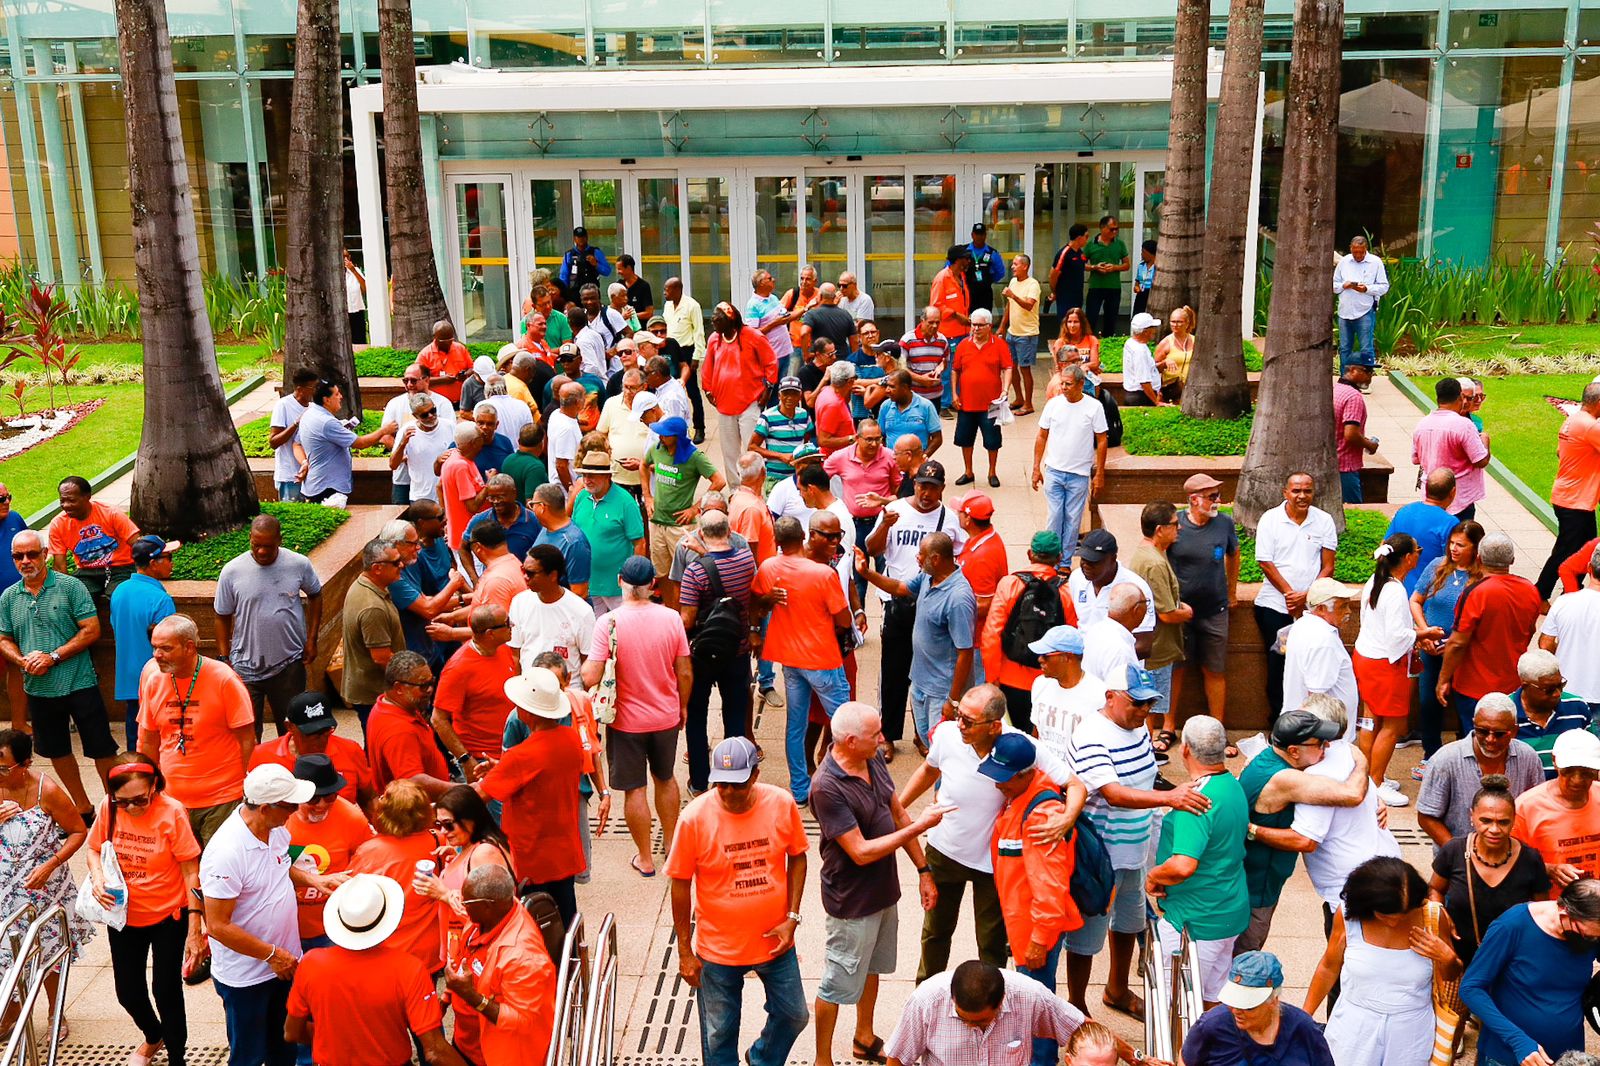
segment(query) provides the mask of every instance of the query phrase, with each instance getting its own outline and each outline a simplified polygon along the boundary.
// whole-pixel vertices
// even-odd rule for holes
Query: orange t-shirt
[[[473,461],[465,459],[455,450],[451,448],[441,469],[437,491],[439,500],[445,507],[447,523],[447,539],[452,552],[458,551],[468,524],[479,511],[470,510],[468,504],[484,488],[484,479]]]
[[[522,571],[522,562],[515,553],[509,551],[491,562],[481,574],[471,597],[471,606],[495,605],[508,612],[511,601],[518,593],[526,591],[528,587]]]
[[[372,873],[390,877],[405,888],[405,913],[400,925],[385,944],[405,951],[422,961],[430,975],[440,969],[441,962],[437,908],[442,905],[431,899],[415,895],[411,889],[419,859],[436,860],[437,842],[431,832],[419,832],[403,838],[379,835],[358,846],[348,868],[353,873]]]
[[[773,519],[764,499],[752,491],[739,486],[728,496],[730,528],[745,537],[759,564],[774,556],[776,551]]]
[[[835,630],[834,615],[848,608],[837,572],[831,568],[796,555],[779,555],[761,564],[750,589],[754,595],[764,595],[779,587],[786,589],[787,601],[773,608],[761,655],[769,661],[798,669],[827,670],[842,667],[843,660]]]
[[[483,1066],[523,1066],[545,1062],[553,1032],[557,970],[549,956],[536,921],[520,906],[515,906],[497,927],[485,932],[474,926],[469,929],[466,950],[475,983],[481,995],[493,997],[500,1008],[495,1025],[484,1024],[473,1008],[457,999],[454,1008],[459,1016],[477,1021]]]
[[[288,995],[288,1014],[313,1020],[313,1058],[319,1063],[409,1063],[412,1048],[408,1033],[425,1034],[442,1029],[442,1008],[431,977],[412,957],[386,943],[360,952],[332,945],[312,950],[301,961]]]
[[[1013,366],[1008,343],[992,331],[988,342],[980,346],[971,336],[959,342],[954,353],[953,370],[959,376],[956,400],[960,410],[966,412],[984,412],[994,400],[1000,398],[1003,371]]]
[[[1516,814],[1513,835],[1524,844],[1537,850],[1546,864],[1569,864],[1579,867],[1585,877],[1600,877],[1600,782],[1591,787],[1589,802],[1581,810],[1570,809],[1557,795],[1558,781],[1552,779],[1523,793],[1515,801]],[[1561,892],[1553,886],[1549,898],[1555,899]]]
[[[1593,511],[1600,502],[1600,421],[1579,408],[1568,416],[1558,432],[1558,469],[1551,497],[1552,505],[1568,509]]]
[[[452,341],[448,351],[441,352],[432,341],[419,352],[417,361],[435,378],[454,378],[457,374],[472,368],[473,359],[468,349],[458,341]],[[447,382],[434,384],[432,389],[450,400],[452,404],[459,406],[462,388],[462,381],[452,380]]]
[[[170,918],[190,901],[180,863],[199,859],[201,851],[182,804],[168,795],[157,793],[148,807],[140,813],[130,809],[116,811],[113,843],[128,889],[128,926],[146,927]],[[110,798],[103,799],[87,840],[87,846],[97,853],[107,837],[112,820]]]
[[[91,501],[89,515],[82,520],[72,518],[64,513],[57,515],[47,527],[49,550],[52,555],[74,555],[77,568],[82,570],[134,565],[129,542],[139,534],[139,529],[126,514],[105,504]]]
[[[363,786],[370,787],[372,782],[372,772],[364,751],[357,742],[334,735],[329,737],[326,752],[336,770],[346,779],[346,787],[338,794],[353,803],[359,803],[359,791]],[[273,740],[255,746],[249,765],[250,770],[267,763],[275,763],[293,771],[297,756],[290,751],[290,736],[286,734]]]
[[[198,674],[177,679],[160,671],[153,659],[145,665],[140,679],[138,728],[159,733],[159,765],[167,780],[167,792],[191,811],[241,799],[246,765],[234,730],[254,727],[255,719],[248,691],[233,670],[221,661],[201,656]],[[179,745],[180,732],[183,738],[183,751]]]
[[[331,807],[326,818],[320,822],[310,822],[299,811],[288,819],[286,826],[290,834],[290,852],[294,865],[318,874],[336,873],[346,870],[356,849],[374,837],[375,832],[358,805],[341,796]],[[315,888],[296,887],[300,936],[304,939],[325,935],[323,913],[327,896]],[[409,877],[400,883],[409,886]]]
[[[669,878],[693,881],[697,916],[693,948],[701,959],[729,966],[750,966],[771,960],[775,941],[765,934],[784,921],[789,910],[788,857],[807,853],[808,841],[798,807],[785,788],[756,783],[752,808],[738,815],[728,811],[715,791],[693,800],[682,813],[665,868]]]
[[[970,312],[970,296],[964,276],[947,267],[936,273],[931,284],[929,306],[937,308],[941,314],[939,333],[949,340],[964,337],[969,333],[969,327],[956,318],[957,314],[965,316]]]

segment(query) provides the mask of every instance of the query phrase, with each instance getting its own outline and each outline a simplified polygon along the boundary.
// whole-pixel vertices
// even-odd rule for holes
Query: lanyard
[[[177,747],[180,755],[187,755],[186,746],[187,740],[185,733],[187,714],[197,682],[203,657],[197,655],[195,670],[187,693],[180,701],[178,728]],[[178,685],[175,675],[172,680],[174,698],[178,697]]]

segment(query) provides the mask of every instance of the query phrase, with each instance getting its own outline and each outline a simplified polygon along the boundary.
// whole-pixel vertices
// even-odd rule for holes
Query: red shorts
[[[1416,686],[1408,674],[1408,656],[1403,656],[1395,662],[1379,659],[1373,660],[1353,651],[1352,662],[1361,700],[1366,704],[1370,714],[1377,717],[1401,718],[1409,716],[1412,696]]]

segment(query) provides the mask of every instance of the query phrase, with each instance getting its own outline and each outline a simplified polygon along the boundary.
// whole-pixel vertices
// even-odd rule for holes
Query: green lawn
[[[1556,436],[1565,416],[1544,398],[1548,395],[1575,401],[1593,375],[1581,374],[1532,375],[1485,378],[1487,401],[1479,413],[1490,436],[1493,454],[1542,498],[1548,498],[1556,471]],[[1437,377],[1417,377],[1411,379],[1425,395],[1431,398]],[[1559,326],[1536,329],[1569,329]]]
[[[1183,415],[1179,407],[1170,406],[1158,408],[1128,407],[1120,412],[1124,429],[1123,446],[1130,455],[1153,456],[1195,455],[1212,457],[1245,455],[1254,418],[1250,412],[1234,420],[1210,420],[1193,418]]]
[[[125,343],[86,343],[77,346],[83,352],[78,366],[85,370],[94,366],[125,365],[130,366],[143,364],[143,345],[136,342]],[[224,345],[217,348],[219,368],[225,373],[273,361],[265,345]],[[38,371],[37,363],[22,364],[24,369]]]
[[[1460,325],[1446,328],[1445,332],[1452,338],[1445,345],[1452,356],[1474,360],[1502,357],[1600,357],[1600,324],[1557,324],[1559,325],[1496,326]]]

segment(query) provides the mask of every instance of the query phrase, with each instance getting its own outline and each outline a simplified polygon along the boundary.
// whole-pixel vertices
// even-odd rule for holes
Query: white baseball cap
[[[1145,312],[1133,315],[1130,325],[1130,332],[1136,334],[1150,328],[1160,326],[1160,319]]]
[[[1574,729],[1559,734],[1551,750],[1555,767],[1558,771],[1573,768],[1585,768],[1600,771],[1600,739],[1586,730]]]
[[[316,787],[313,782],[295,777],[289,769],[277,763],[267,763],[253,769],[246,775],[243,788],[245,801],[257,806],[284,802],[305,803],[312,798]]]

